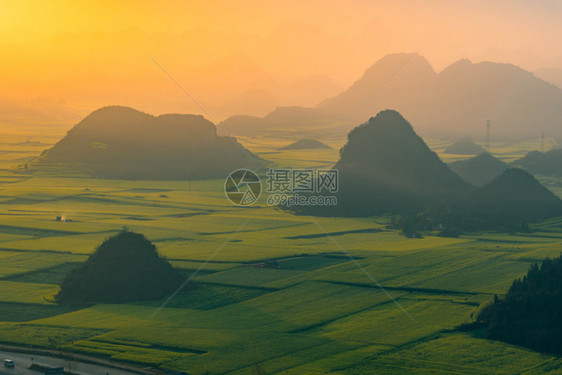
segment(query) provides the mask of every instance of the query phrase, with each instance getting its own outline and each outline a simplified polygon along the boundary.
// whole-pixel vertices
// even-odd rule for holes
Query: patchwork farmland
[[[460,332],[455,327],[472,321],[475,314],[497,294],[503,294],[516,277],[521,277],[532,263],[561,254],[562,220],[552,220],[536,225],[534,233],[514,235],[487,233],[448,238],[429,235],[412,240],[387,227],[391,218],[314,218],[299,216],[268,206],[263,197],[252,209],[232,206],[223,193],[224,180],[190,181],[130,181],[91,179],[80,175],[62,178],[45,173],[32,175],[14,168],[40,152],[39,148],[19,146],[8,140],[2,146],[0,180],[0,335],[1,343],[73,352],[166,370],[184,371],[190,374],[242,374],[263,371],[274,374],[362,374],[377,373],[524,374],[562,373],[562,359],[483,338],[481,332]],[[117,305],[105,304],[75,307],[55,304],[54,297],[64,276],[88,257],[103,240],[119,232],[125,226],[144,235],[155,244],[162,255],[194,281],[171,299]],[[337,150],[277,151],[284,142],[255,138],[248,147],[276,167],[330,167],[337,159]],[[531,146],[525,145],[497,146],[498,153],[509,159]],[[544,176],[541,180],[559,194],[561,182]],[[435,149],[441,150],[439,140],[434,140]],[[57,215],[71,220],[56,221]]]

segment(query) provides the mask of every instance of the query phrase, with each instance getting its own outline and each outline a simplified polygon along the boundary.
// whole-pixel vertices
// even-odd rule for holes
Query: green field
[[[427,236],[421,239],[409,239],[386,227],[388,218],[312,218],[297,216],[268,206],[263,198],[255,208],[236,208],[224,196],[222,180],[185,182],[171,181],[124,181],[30,175],[14,168],[42,150],[11,145],[27,134],[6,141],[0,160],[0,342],[50,348],[55,341],[61,349],[148,366],[184,371],[190,374],[252,374],[257,365],[272,374],[396,374],[400,373],[455,374],[533,374],[562,373],[562,359],[482,338],[480,333],[465,333],[454,330],[457,325],[471,321],[479,307],[507,289],[515,277],[523,276],[531,263],[562,251],[562,219],[553,219],[535,226],[535,233],[512,235],[492,233],[472,234],[454,238]],[[104,239],[118,232],[123,226],[146,235],[172,264],[193,276],[198,287],[181,290],[173,299],[117,305],[100,305],[71,308],[52,303],[62,277],[91,254]],[[338,157],[338,150],[278,151],[289,139],[241,139],[249,148],[277,167],[330,167]],[[496,144],[493,149],[508,160],[536,146],[536,141],[512,145]],[[548,176],[540,179],[558,194],[562,194],[562,182]],[[438,152],[449,144],[443,140],[431,140]],[[262,267],[267,260],[275,260],[278,267]],[[57,215],[69,218],[72,222],[56,222]],[[51,139],[37,139],[52,144]]]

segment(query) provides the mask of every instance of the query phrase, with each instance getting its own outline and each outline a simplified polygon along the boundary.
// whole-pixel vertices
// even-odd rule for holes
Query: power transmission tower
[[[545,151],[545,145],[544,143],[545,135],[544,131],[541,131],[541,152],[544,153]]]
[[[486,122],[486,140],[485,147],[488,152],[490,149],[490,128],[491,124],[489,118]]]

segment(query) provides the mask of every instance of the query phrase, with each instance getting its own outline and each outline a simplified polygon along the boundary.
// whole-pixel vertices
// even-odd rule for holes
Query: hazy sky
[[[152,113],[173,112],[194,112],[198,111],[151,60],[151,55],[184,87],[220,118],[242,108],[250,112],[254,101],[257,114],[268,111],[271,106],[293,104],[312,105],[323,97],[349,85],[380,57],[392,52],[418,52],[427,58],[437,71],[460,58],[467,57],[476,62],[483,60],[510,62],[532,71],[542,68],[562,68],[562,1],[525,1],[521,0],[481,1],[434,0],[430,1],[333,1],[329,0],[273,1],[160,1],[58,0],[44,1],[0,0],[0,101],[36,106],[62,102],[82,114],[106,104],[126,104]]]

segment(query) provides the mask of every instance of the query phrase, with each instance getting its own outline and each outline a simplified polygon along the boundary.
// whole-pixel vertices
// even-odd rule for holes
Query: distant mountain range
[[[325,125],[331,122],[344,123],[361,107],[350,123],[350,127],[365,122],[372,114],[388,108],[396,109],[417,124],[418,131],[425,134],[448,136],[468,135],[480,139],[484,138],[486,120],[490,119],[492,139],[518,139],[539,138],[541,131],[558,139],[562,138],[562,104],[562,89],[537,77],[531,73],[511,64],[487,62],[473,63],[467,60],[461,60],[436,73],[426,59],[416,54],[392,54],[384,57],[367,70],[362,77],[337,96],[324,100],[314,108],[279,108],[263,118],[236,117],[225,120],[222,124],[233,134],[251,131],[260,133],[294,125],[311,128],[321,124]]]
[[[233,116],[223,121],[219,125],[224,128],[232,135],[258,135],[266,133],[277,132],[290,131],[298,134],[299,131],[306,131],[317,126],[321,127],[325,127],[329,125],[335,126],[338,122],[329,116],[313,108],[309,108],[297,106],[279,107],[264,117],[259,117],[243,115],[239,115]]]
[[[149,180],[163,180],[225,178],[232,170],[244,167],[256,167],[263,161],[246,149],[233,138],[218,136],[214,125],[201,116],[173,114],[154,116],[126,107],[112,106],[102,108],[93,112],[70,130],[67,135],[33,162],[32,169],[44,169],[55,164],[80,168],[95,177],[104,178]]]

